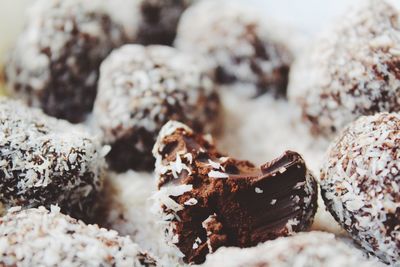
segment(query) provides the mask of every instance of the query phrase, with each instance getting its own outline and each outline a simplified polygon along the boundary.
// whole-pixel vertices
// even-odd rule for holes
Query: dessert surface
[[[156,261],[144,253],[127,237],[118,236],[117,231],[111,231],[101,228],[96,225],[87,225],[61,213],[58,207],[52,206],[50,211],[42,207],[31,209],[23,210],[19,207],[15,207],[9,210],[6,216],[1,219],[0,230],[0,242],[2,250],[2,255],[0,263],[5,266],[27,266],[31,265],[52,266],[117,266],[146,267],[156,267]]]
[[[109,149],[101,145],[99,139],[94,137],[83,127],[76,125],[47,116],[41,110],[28,108],[21,102],[0,97],[0,201],[3,208],[8,209],[14,206],[22,206],[26,208],[36,207],[42,205],[48,208],[52,205],[58,204],[64,213],[70,214],[80,219],[88,219],[94,216],[98,195],[102,188],[106,167],[104,156]]]
[[[314,266],[318,267],[377,266],[400,267],[400,117],[398,108],[400,101],[400,5],[390,0],[355,1],[352,9],[340,11],[329,27],[322,23],[318,35],[312,36],[301,32],[302,23],[292,27],[263,10],[252,1],[234,0],[91,0],[32,0],[23,29],[1,63],[5,66],[0,75],[0,266],[126,266],[167,267],[190,266],[265,267]],[[301,10],[293,16],[305,21]]]

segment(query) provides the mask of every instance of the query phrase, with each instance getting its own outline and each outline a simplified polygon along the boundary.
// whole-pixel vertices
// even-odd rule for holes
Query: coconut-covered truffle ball
[[[98,94],[95,102],[94,113],[96,122],[103,134],[104,142],[111,145],[112,149],[108,156],[109,163],[114,170],[121,171],[129,169],[154,169],[154,159],[151,152],[158,133],[162,126],[171,119],[184,122],[197,130],[210,131],[218,116],[219,110],[219,99],[213,84],[201,67],[201,62],[189,55],[179,52],[173,48],[165,46],[156,46],[126,45],[111,53],[101,66]]]
[[[158,44],[171,45],[175,38],[178,22],[182,13],[193,0],[140,0],[140,3],[138,4],[139,12],[138,11],[140,17],[137,31],[137,42],[144,44]]]
[[[231,83],[236,82],[255,85],[259,94],[267,91],[285,95],[286,91],[288,71],[291,60],[291,54],[284,44],[278,41],[272,29],[268,28],[268,24],[257,11],[252,9],[246,4],[242,4],[231,1],[222,1],[206,0],[198,2],[187,9],[182,16],[178,29],[177,38],[175,43],[178,48],[191,53],[197,53],[208,59],[208,65],[214,74],[215,80],[220,83]]]
[[[20,36],[13,51],[10,55],[5,69],[8,86],[11,94],[23,99],[32,106],[41,107],[47,114],[74,122],[83,120],[86,114],[91,111],[96,94],[99,65],[112,49],[127,41],[122,26],[114,22],[108,13],[104,10],[100,0],[87,1],[75,0],[57,0],[53,1],[41,0],[35,3],[28,18],[25,29]]]
[[[303,159],[295,152],[287,151],[281,156],[257,168],[248,161],[242,161],[220,155],[210,137],[197,134],[184,124],[172,121],[162,128],[153,152],[156,159],[156,172],[159,190],[153,197],[158,205],[167,243],[176,249],[176,254],[188,263],[202,263],[208,253],[212,253],[222,246],[250,247],[262,242],[308,229],[311,225],[317,208],[317,184],[307,168]]]
[[[84,130],[78,126],[71,125],[70,123],[46,116],[39,110],[26,107],[22,103],[2,98],[0,102],[0,202],[5,209],[13,206],[34,207],[42,205],[48,207],[52,204],[58,204],[64,212],[79,218],[91,217],[97,199],[98,193],[102,186],[102,178],[105,165],[104,155],[107,151],[101,146],[99,141]]]
[[[156,262],[127,237],[118,236],[117,231],[111,231],[101,228],[96,225],[87,225],[82,222],[60,213],[58,207],[52,206],[51,211],[46,210],[44,207],[33,209],[22,210],[18,207],[10,209],[6,215],[0,219],[0,247],[2,254],[0,261],[0,265],[5,266],[109,266],[152,267],[156,266]]]
[[[368,0],[358,6],[325,31],[309,50],[294,65],[291,72],[289,91],[290,98],[298,102],[302,109],[303,119],[310,125],[312,133],[329,137],[338,132],[348,123],[363,115],[371,115],[381,112],[395,112],[400,111],[400,24],[399,11],[384,1],[376,0]]]
[[[343,242],[336,239],[333,234],[318,232],[310,232],[308,233],[300,233],[291,237],[281,238],[261,244],[256,247],[243,249],[231,247],[232,248],[221,248],[215,254],[208,255],[204,267],[218,267],[222,266],[239,267],[258,267],[262,266],[285,267],[301,266],[324,267],[355,267],[353,266],[368,267],[381,266],[379,263],[365,259],[357,249],[349,246]]]
[[[329,148],[326,160],[321,171],[321,191],[327,207],[335,218],[363,248],[379,257],[382,261],[392,264],[400,261],[400,119],[400,114],[382,113],[372,116],[361,117],[346,128]]]

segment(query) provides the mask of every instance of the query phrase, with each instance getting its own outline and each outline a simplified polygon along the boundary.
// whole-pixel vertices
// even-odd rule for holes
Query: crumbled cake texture
[[[176,255],[182,257],[184,262],[193,263],[203,263],[206,255],[213,252],[222,246],[232,246],[245,247],[254,246],[261,242],[305,230],[311,226],[317,207],[317,185],[299,154],[289,151],[285,152],[282,156],[257,168],[248,161],[241,161],[221,155],[216,149],[209,135],[197,134],[187,126],[175,121],[170,121],[162,128],[153,150],[156,161],[156,173],[159,191],[154,194],[156,211],[160,213],[167,243],[176,248]]]
[[[120,237],[116,231],[111,231],[101,228],[96,225],[87,225],[82,222],[61,213],[58,207],[52,206],[50,211],[42,207],[33,209],[21,210],[21,207],[15,207],[9,210],[5,216],[0,219],[0,251],[1,255],[0,262],[0,266],[107,266],[152,267],[156,266],[156,262],[148,255],[140,250],[138,246],[128,237]]]
[[[321,171],[321,185],[322,195],[329,210],[342,227],[346,229],[356,242],[360,244],[364,249],[380,258],[384,262],[394,264],[400,261],[400,164],[400,116],[396,113],[382,113],[372,116],[365,116],[360,118],[346,127],[329,149],[326,160]]]
[[[214,75],[215,80],[220,83],[231,83],[235,82],[247,84],[256,84],[258,95],[267,91],[285,96],[288,79],[289,66],[292,60],[291,54],[284,44],[278,41],[273,29],[268,27],[269,24],[257,10],[253,10],[246,4],[228,0],[222,1],[206,0],[195,3],[185,11],[179,24],[175,44],[178,48],[191,53],[198,53],[207,59],[208,66]]]
[[[363,115],[371,115],[381,112],[396,112],[400,110],[400,23],[398,10],[384,1],[374,0],[369,0],[362,3],[336,22],[332,27],[326,30],[307,52],[302,55],[292,68],[289,89],[290,98],[299,103],[302,108],[303,118],[310,126],[312,133],[324,135],[329,137],[338,132],[348,123]]]
[[[73,0],[58,0],[52,1],[40,0],[35,3],[30,11],[25,28],[9,57],[5,70],[7,83],[10,94],[22,99],[30,105],[42,108],[47,114],[75,122],[82,121],[87,113],[91,111],[96,94],[99,65],[112,49],[128,41],[123,26],[115,22],[107,11],[105,4],[101,4],[100,0],[87,1]]]
[[[142,169],[149,170],[154,168],[154,159],[151,152],[161,127],[170,120],[177,120],[188,124],[196,130],[207,132],[211,131],[219,116],[219,99],[213,83],[202,68],[202,61],[188,54],[182,53],[171,47],[154,45],[146,47],[141,45],[130,44],[113,51],[107,59],[101,64],[98,94],[95,102],[94,115],[96,123],[103,133],[103,139],[106,144],[110,144],[112,148],[108,158],[111,168],[117,171],[124,171],[128,169]]]
[[[356,266],[365,267],[369,267],[384,266],[374,261],[369,261],[364,258],[360,251],[335,238],[333,234],[318,232],[310,232],[308,233],[300,233],[290,237],[281,238],[261,244],[256,247],[243,249],[237,248],[221,248],[215,253],[208,256],[204,267],[218,267],[222,266],[239,267],[279,266],[280,267],[306,266],[321,267],[352,267]]]
[[[104,159],[107,148],[103,148],[99,141],[79,126],[72,125],[68,122],[49,117],[36,109],[26,107],[23,103],[0,97],[0,201],[4,209],[14,206],[35,207],[42,205],[48,207],[52,204],[58,204],[64,212],[79,218],[89,218],[93,214],[98,194],[102,186],[102,178],[106,163]]]

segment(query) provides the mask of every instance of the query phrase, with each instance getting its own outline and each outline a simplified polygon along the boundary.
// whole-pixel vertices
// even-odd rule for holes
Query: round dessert
[[[197,53],[208,59],[208,67],[212,70],[215,80],[220,83],[231,83],[235,82],[255,85],[257,89],[257,94],[268,92],[285,95],[288,79],[288,72],[292,56],[288,49],[275,37],[276,33],[267,27],[268,23],[264,21],[263,16],[245,4],[236,3],[231,1],[222,1],[207,0],[199,1],[187,9],[182,16],[179,25],[175,44],[180,49],[193,54]]]
[[[156,46],[126,45],[112,52],[108,58],[101,65],[98,93],[95,103],[94,112],[95,121],[103,134],[104,143],[111,145],[112,149],[107,158],[112,169],[119,171],[124,171],[128,169],[149,170],[154,168],[154,159],[151,152],[159,131],[164,124],[172,119],[187,123],[196,130],[210,131],[219,114],[219,99],[213,84],[201,67],[201,62],[168,46]]]
[[[174,39],[175,39],[178,22],[182,13],[193,0],[140,0],[139,7],[139,12],[140,20],[137,35],[137,41],[142,44],[146,45],[151,44],[155,44],[172,45]]]
[[[345,230],[366,250],[374,254],[386,263],[393,264],[400,261],[400,136],[400,114],[379,113],[373,116],[361,117],[347,127],[330,147],[321,172],[321,189],[324,200],[328,209]]]
[[[52,206],[50,212],[43,207],[35,209],[22,210],[18,207],[12,208],[8,212],[0,221],[0,240],[2,255],[0,262],[2,266],[120,266],[143,267],[152,267],[156,266],[156,262],[145,253],[142,252],[137,245],[133,243],[129,237],[120,237],[116,231],[111,231],[101,228],[96,225],[87,225],[82,222],[60,213],[58,207]]]
[[[384,1],[374,0],[368,0],[358,6],[324,32],[308,52],[295,63],[291,71],[289,90],[289,96],[301,106],[303,119],[309,124],[313,134],[330,137],[341,130],[348,123],[363,115],[371,115],[381,112],[395,112],[400,111],[400,22],[398,10]]]
[[[99,192],[102,186],[102,180],[105,164],[104,156],[106,152],[98,140],[78,126],[47,116],[37,109],[29,108],[20,102],[0,98],[0,205],[7,209],[14,206],[35,207],[42,205],[48,207],[52,204],[58,204],[64,212],[78,218],[91,218],[95,209]]]
[[[123,27],[115,23],[106,11],[102,9],[101,1],[59,0],[52,1],[40,0],[35,3],[27,20],[26,28],[20,36],[15,47],[10,55],[5,69],[6,77],[10,94],[22,99],[32,106],[41,107],[47,114],[74,122],[82,121],[87,113],[91,111],[96,94],[99,65],[112,49],[124,43],[126,39]]]
[[[307,233],[300,233],[294,236],[269,241],[256,247],[243,249],[231,247],[232,248],[221,248],[215,253],[208,256],[206,261],[203,267],[218,267],[222,266],[239,267],[257,267],[264,266],[285,267],[302,266],[325,267],[351,267],[355,266],[366,267],[381,266],[379,263],[365,259],[361,253],[355,248],[349,246],[343,242],[337,240],[333,234],[318,232],[311,232]]]
[[[311,225],[317,208],[317,184],[307,168],[303,159],[296,152],[288,151],[278,158],[265,164],[258,168],[249,162],[226,157],[218,152],[209,135],[196,134],[188,126],[171,120],[162,128],[153,152],[156,162],[156,172],[159,190],[154,196],[162,222],[166,239],[169,245],[175,248],[177,256],[183,258],[184,262],[198,264],[204,262],[206,255],[215,251],[220,247],[225,246],[250,247],[262,242],[308,229]]]

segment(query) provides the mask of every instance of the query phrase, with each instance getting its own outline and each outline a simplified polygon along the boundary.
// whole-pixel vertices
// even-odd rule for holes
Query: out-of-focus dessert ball
[[[146,45],[151,44],[155,44],[172,45],[176,35],[177,26],[182,13],[194,0],[140,0],[138,6],[139,11],[138,12],[140,18],[137,33],[137,41],[142,44]]]
[[[363,267],[384,266],[375,261],[369,261],[363,257],[362,253],[355,248],[350,246],[339,240],[332,234],[320,232],[311,232],[307,233],[300,233],[291,237],[281,238],[261,244],[256,247],[243,249],[237,248],[222,248],[215,253],[208,256],[204,267],[217,267],[221,266],[240,267],[244,266],[249,267],[270,266],[277,267],[308,266],[317,267],[349,267],[358,266]]]
[[[30,105],[42,108],[47,114],[74,122],[85,120],[85,115],[91,111],[96,94],[99,65],[112,49],[119,46],[127,40],[123,27],[113,20],[102,1],[59,0],[53,1],[39,0],[33,5],[27,18],[26,25],[8,59],[5,70],[7,83],[10,94],[24,100]]]
[[[108,156],[108,160],[112,169],[119,171],[124,171],[128,169],[144,170],[150,170],[154,168],[154,159],[151,152],[159,131],[164,124],[170,120],[177,120],[188,124],[197,130],[208,132],[212,129],[219,116],[219,99],[214,85],[205,72],[200,61],[190,55],[181,52],[171,47],[158,46],[126,45],[112,53],[101,66],[98,95],[95,102],[94,113],[95,120],[103,135],[104,143],[111,145],[111,151]]]
[[[369,0],[361,4],[339,19],[314,42],[309,50],[294,65],[291,71],[289,91],[290,98],[299,103],[302,109],[302,117],[310,127],[312,133],[329,137],[337,133],[348,123],[363,115],[372,115],[379,112],[395,112],[400,111],[400,30],[399,10],[384,1]]]
[[[175,43],[178,48],[193,54],[198,54],[207,59],[208,66],[217,82],[224,84],[230,84],[235,82],[254,85],[257,90],[251,94],[260,94],[266,92],[282,95],[286,95],[289,68],[292,58],[291,54],[285,44],[276,40],[274,32],[258,11],[253,9],[246,4],[232,1],[222,1],[206,0],[198,2],[187,9],[184,13],[179,24],[177,38]]]

